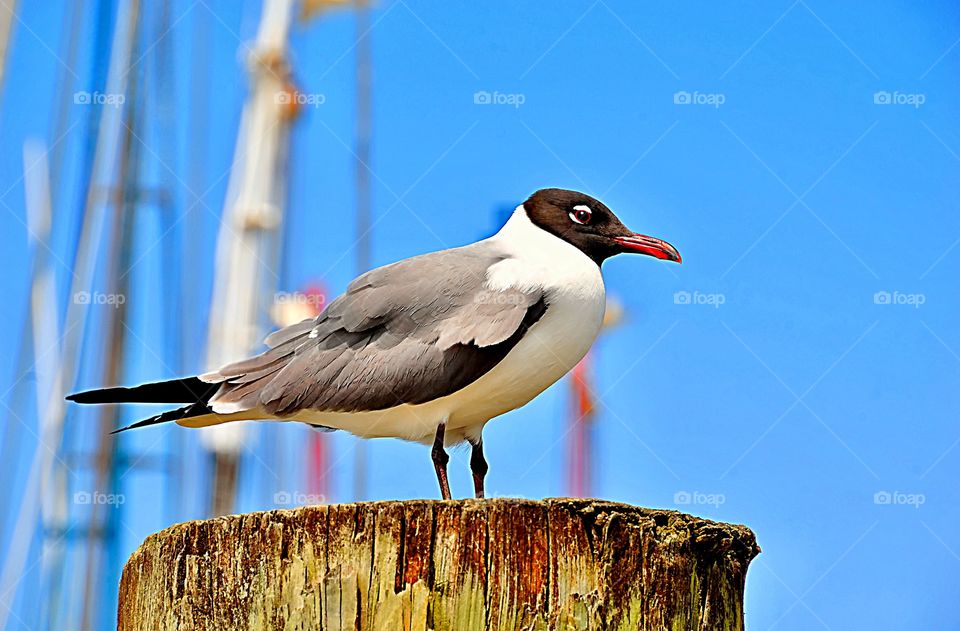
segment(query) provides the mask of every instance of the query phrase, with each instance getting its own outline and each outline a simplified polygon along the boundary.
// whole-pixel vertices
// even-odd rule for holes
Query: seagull
[[[528,403],[572,369],[585,355],[601,329],[606,303],[601,264],[619,253],[638,253],[680,264],[681,254],[668,242],[629,231],[608,207],[589,194],[550,187],[536,192],[515,209],[501,230],[491,237],[465,246],[416,256],[362,274],[318,316],[276,331],[265,339],[266,351],[205,374],[131,387],[113,387],[72,394],[66,399],[83,404],[132,403],[178,403],[179,407],[124,427],[120,431],[170,422],[193,428],[250,420],[303,422],[323,431],[344,430],[363,438],[391,437],[432,445],[432,459],[443,499],[451,499],[445,447],[468,442],[472,448],[470,462],[476,498],[484,498],[484,479],[489,467],[483,453],[482,430],[488,421]]]

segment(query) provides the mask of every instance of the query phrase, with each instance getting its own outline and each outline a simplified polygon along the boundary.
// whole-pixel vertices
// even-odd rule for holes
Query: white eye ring
[[[575,223],[583,225],[588,224],[592,217],[592,211],[587,205],[578,205],[573,207],[572,211],[568,213],[569,218]]]

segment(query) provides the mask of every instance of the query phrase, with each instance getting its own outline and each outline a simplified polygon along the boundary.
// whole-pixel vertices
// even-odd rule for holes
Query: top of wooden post
[[[747,527],[719,523],[675,512],[593,500],[555,499],[540,501],[494,499],[488,500],[381,502],[309,507],[232,516],[178,524],[150,536],[127,561],[120,587],[119,629],[510,629],[742,629],[744,581],[748,563],[760,550]]]

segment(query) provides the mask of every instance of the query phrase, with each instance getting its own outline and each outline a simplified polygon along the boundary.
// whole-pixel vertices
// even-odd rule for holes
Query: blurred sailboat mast
[[[68,486],[78,472],[66,464],[72,457],[66,451],[64,391],[73,387],[79,367],[79,349],[85,327],[88,303],[75,297],[89,294],[94,272],[99,222],[89,222],[94,196],[89,181],[98,171],[105,137],[101,135],[99,119],[108,115],[101,103],[86,102],[90,108],[86,160],[80,175],[83,193],[80,204],[84,238],[71,267],[66,319],[61,338],[58,331],[60,309],[49,268],[51,215],[62,216],[74,208],[72,203],[63,208],[54,196],[59,182],[60,141],[67,135],[65,103],[79,103],[70,78],[76,74],[63,72],[56,92],[60,105],[54,128],[52,173],[47,161],[47,151],[34,142],[25,146],[24,176],[27,188],[27,204],[36,257],[32,283],[31,316],[26,326],[32,337],[38,384],[36,401],[39,430],[33,463],[30,467],[16,529],[8,546],[17,553],[5,558],[2,583],[11,603],[20,602],[20,612],[31,617],[37,628],[66,628],[82,624],[82,617],[69,608],[77,602],[72,598],[84,581],[65,579],[64,558],[70,542],[76,535],[94,539],[105,535],[92,516],[87,524],[74,513],[78,507],[70,504]],[[107,60],[112,60],[112,1],[100,0],[96,14],[95,61],[88,94],[106,92]],[[21,580],[22,563],[33,547],[32,541],[41,541],[37,590],[31,593]],[[62,57],[71,68],[76,62],[79,5],[76,9]],[[122,46],[113,69],[115,76],[126,68],[131,49]],[[6,628],[6,615],[13,613],[6,605],[0,614],[0,628]],[[26,503],[32,497],[39,506],[39,513]],[[72,591],[62,598],[61,587],[65,585]],[[16,465],[17,460],[3,459],[3,465]],[[20,577],[13,583],[6,580],[13,575]],[[22,374],[17,383],[28,383]],[[4,441],[4,450],[15,446]],[[124,83],[121,77],[113,91]],[[15,601],[18,590],[24,597]],[[117,119],[115,109],[109,116]]]
[[[118,187],[110,193],[112,209],[111,230],[109,234],[107,264],[108,296],[124,297],[115,308],[106,312],[106,332],[102,354],[105,359],[100,383],[111,384],[121,383],[126,352],[128,305],[126,298],[130,295],[129,268],[139,192],[140,147],[135,138],[140,125],[138,72],[132,71],[127,90],[119,159]],[[98,590],[103,586],[98,579],[105,577],[109,564],[109,550],[113,547],[109,539],[116,537],[109,524],[116,517],[110,507],[97,502],[91,502],[90,532],[87,538],[87,559],[84,586],[82,629],[91,629],[92,618],[102,605],[98,597]],[[119,407],[107,406],[101,409],[94,466],[95,472],[93,490],[113,494],[116,485],[117,439],[111,432],[118,427]],[[135,50],[142,26],[139,2],[135,0],[129,9],[131,51]]]
[[[250,93],[243,111],[217,246],[206,364],[212,369],[242,358],[256,351],[267,325],[269,309],[278,284],[278,273],[267,263],[277,260],[286,200],[286,172],[290,125],[297,112],[296,92],[292,85],[288,56],[288,40],[293,0],[264,0],[258,32],[253,48],[246,60],[251,84]],[[210,511],[216,516],[232,512],[235,501],[241,453],[250,436],[247,426],[235,423],[204,429],[203,442],[212,455],[214,471]]]
[[[10,46],[12,29],[13,18],[16,13],[17,5],[17,0],[8,0],[5,2],[0,2],[0,97],[2,97],[6,74],[6,62]]]

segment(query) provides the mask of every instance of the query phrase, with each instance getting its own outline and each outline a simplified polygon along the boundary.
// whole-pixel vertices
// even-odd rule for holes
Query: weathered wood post
[[[119,630],[124,631],[158,630],[343,629],[428,630],[607,629],[742,630],[744,581],[749,561],[760,551],[747,527],[717,523],[670,511],[646,509],[602,501],[559,499],[536,501],[499,499],[491,500],[383,502],[312,507],[225,517],[176,525],[149,537],[127,562],[120,586]]]

